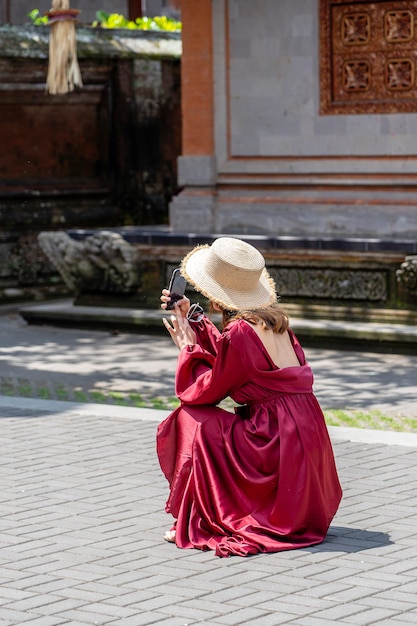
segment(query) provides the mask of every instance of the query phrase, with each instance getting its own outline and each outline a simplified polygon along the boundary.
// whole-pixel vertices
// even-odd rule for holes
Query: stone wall
[[[86,227],[105,227],[132,224],[163,224],[168,222],[168,203],[177,189],[177,157],[181,150],[180,73],[181,40],[178,36],[117,32],[101,32],[81,28],[77,30],[78,54],[84,87],[64,96],[47,96],[45,86],[48,63],[48,27],[0,27],[1,48],[0,53],[0,135],[7,150],[0,151],[0,299],[42,297],[61,293],[62,283],[38,246],[37,237],[39,231]]]
[[[210,154],[205,145],[189,144],[179,160],[180,182],[184,189],[171,205],[171,224],[178,233],[185,230],[301,236],[417,238],[417,153],[417,118],[414,111],[404,110],[405,89],[391,96],[390,112],[380,112],[360,93],[361,105],[325,113],[321,110],[322,90],[327,89],[333,67],[332,60],[327,59],[323,36],[333,37],[334,46],[342,47],[339,25],[330,32],[332,3],[348,15],[369,15],[369,28],[373,27],[373,11],[404,6],[417,24],[416,3],[392,2],[379,3],[332,0],[215,0],[210,3],[212,26],[212,61],[204,49],[185,39],[183,63],[188,63],[186,42],[197,74],[197,65],[211,67],[214,77],[214,97],[207,91],[207,101],[212,102],[214,149]],[[199,19],[191,1],[183,4],[184,37]],[[345,58],[360,58],[360,52],[372,56],[364,44],[353,49],[349,42]],[[193,103],[193,77],[190,73],[185,98]],[[184,128],[192,127],[195,110],[184,116]],[[408,41],[392,52],[397,58],[411,46]],[[392,49],[393,43],[377,44]]]

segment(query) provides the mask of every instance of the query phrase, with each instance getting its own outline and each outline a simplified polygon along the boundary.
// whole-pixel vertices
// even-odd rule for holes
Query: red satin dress
[[[198,344],[180,350],[176,378],[176,392],[182,404],[159,425],[157,435],[157,451],[161,468],[171,488],[165,510],[175,518],[177,547],[213,550],[220,557],[235,555],[246,556],[262,552],[274,552],[310,546],[323,541],[340,502],[342,494],[330,441],[322,412],[312,390],[313,376],[302,349],[293,333],[288,331],[300,365],[280,369],[273,362],[257,334],[247,322],[242,320],[231,322],[222,334],[207,318],[192,327],[197,331]],[[228,395],[240,406],[231,412],[215,406]]]

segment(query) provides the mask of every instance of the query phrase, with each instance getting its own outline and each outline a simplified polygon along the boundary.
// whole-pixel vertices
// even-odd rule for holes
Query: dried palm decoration
[[[69,0],[53,0],[51,10],[45,14],[50,18],[48,23],[51,28],[49,42],[49,64],[47,78],[47,91],[51,94],[65,94],[74,90],[75,87],[82,87],[82,79],[77,57],[77,46],[75,25],[77,21],[77,17],[80,12],[78,9],[70,9]]]

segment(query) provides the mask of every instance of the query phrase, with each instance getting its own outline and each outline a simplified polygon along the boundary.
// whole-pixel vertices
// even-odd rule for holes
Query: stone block
[[[216,159],[211,155],[194,155],[192,156],[180,156],[177,161],[178,169],[178,182],[179,186],[210,186],[215,184],[216,180]]]

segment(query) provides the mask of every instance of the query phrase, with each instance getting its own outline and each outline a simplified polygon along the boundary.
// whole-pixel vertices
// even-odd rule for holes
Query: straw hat
[[[276,301],[276,295],[274,282],[265,268],[265,261],[261,253],[251,245],[239,239],[228,237],[220,237],[213,242],[211,246],[207,245],[196,246],[181,262],[181,273],[187,281],[198,291],[225,310],[251,310],[268,306]]]

